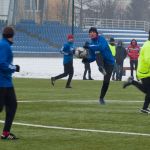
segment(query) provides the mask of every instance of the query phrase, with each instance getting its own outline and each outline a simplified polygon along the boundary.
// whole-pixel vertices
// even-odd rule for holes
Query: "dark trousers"
[[[2,111],[5,106],[5,108],[6,114],[4,127],[3,130],[3,131],[7,131],[9,132],[11,128],[12,124],[12,122],[13,122],[17,107],[17,102],[15,92],[13,87],[7,88],[5,88],[1,87],[0,90],[0,112]]]
[[[117,72],[117,66],[115,62],[112,73],[112,80],[116,80]]]
[[[122,80],[123,72],[123,62],[119,64],[116,63],[116,80],[120,80],[121,81]]]
[[[135,86],[141,91],[145,93],[145,100],[143,105],[143,109],[147,109],[150,103],[150,77],[146,78],[141,79],[142,83],[137,81],[133,81],[133,85]]]
[[[104,64],[104,67],[106,71],[106,76],[105,74],[104,78],[101,90],[100,97],[100,98],[104,98],[108,89],[110,81],[110,80],[114,66],[115,65],[112,65]]]
[[[73,62],[68,62],[70,63],[64,64],[64,73],[63,73],[59,75],[54,77],[56,81],[57,80],[60,79],[69,75],[66,85],[66,86],[70,86],[71,81],[74,73]]]
[[[130,60],[130,63],[131,75],[133,78],[133,74],[134,70],[137,70],[138,60]]]
[[[91,79],[91,72],[90,63],[86,62],[88,63],[84,63],[85,71],[84,69],[83,79],[86,79],[86,75],[88,71],[88,78]]]

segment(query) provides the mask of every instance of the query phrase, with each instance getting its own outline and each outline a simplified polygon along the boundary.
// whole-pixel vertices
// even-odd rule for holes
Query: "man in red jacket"
[[[130,59],[130,65],[131,73],[131,77],[134,77],[133,73],[135,68],[135,71],[137,69],[138,61],[139,54],[140,48],[137,44],[137,41],[134,39],[132,39],[130,44],[127,49],[127,53]]]

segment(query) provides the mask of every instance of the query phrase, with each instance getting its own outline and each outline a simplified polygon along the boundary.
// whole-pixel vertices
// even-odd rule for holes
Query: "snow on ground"
[[[15,57],[14,60],[14,64],[19,64],[21,69],[19,73],[15,73],[14,76],[15,77],[33,78],[43,78],[48,79],[61,73],[63,73],[63,59],[61,58],[39,58],[35,57],[33,58]],[[74,59],[74,74],[73,79],[81,79],[81,81],[83,77],[84,67],[83,62],[82,64],[81,59]],[[93,78],[96,80],[101,80],[103,79],[103,75],[98,71],[98,68],[95,61],[91,65],[92,78]],[[126,76],[123,76],[123,80],[125,80],[130,76],[130,72],[128,71],[127,70]],[[129,59],[127,58],[124,63],[124,66],[128,66],[129,68]],[[63,78],[66,79],[66,78],[67,77]]]

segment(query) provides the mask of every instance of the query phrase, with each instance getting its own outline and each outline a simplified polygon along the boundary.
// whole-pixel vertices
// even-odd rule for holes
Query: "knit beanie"
[[[73,39],[74,39],[74,38],[72,34],[68,34],[67,37],[68,40]]]
[[[93,27],[92,27],[89,29],[89,33],[94,32],[98,35],[98,33],[97,28]]]
[[[109,41],[109,43],[115,43],[115,40],[112,36]]]

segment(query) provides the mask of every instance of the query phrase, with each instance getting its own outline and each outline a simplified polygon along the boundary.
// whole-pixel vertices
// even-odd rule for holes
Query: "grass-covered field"
[[[14,81],[17,97],[19,102],[15,122],[19,123],[30,124],[28,125],[18,125],[14,124],[11,131],[16,134],[20,139],[16,141],[4,141],[0,140],[0,149],[3,150],[71,150],[148,150],[150,146],[150,116],[139,113],[139,110],[143,104],[144,95],[134,87],[130,87],[126,89],[122,89],[122,82],[111,82],[109,90],[106,97],[106,105],[99,105],[98,100],[100,87],[102,82],[100,81],[88,81],[76,80],[72,82],[73,89],[64,89],[66,81],[64,80],[60,80],[56,82],[55,87],[51,87],[50,80],[38,79],[15,79]],[[0,114],[0,120],[4,120],[4,112]],[[0,122],[0,129],[1,131],[4,125]],[[34,125],[44,125],[35,127]]]

